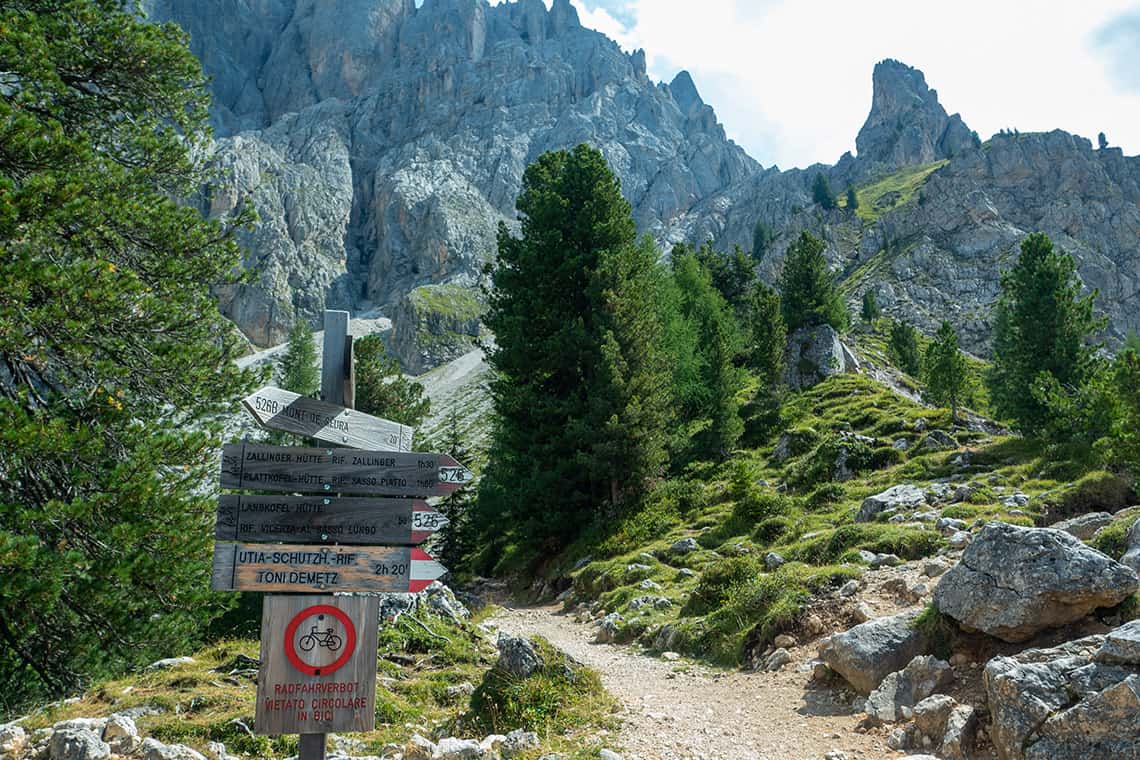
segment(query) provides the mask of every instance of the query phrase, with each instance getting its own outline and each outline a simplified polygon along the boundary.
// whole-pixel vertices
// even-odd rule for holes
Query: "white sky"
[[[802,167],[815,162],[834,163],[845,150],[855,151],[854,139],[870,108],[872,68],[879,59],[894,58],[922,70],[948,113],[958,112],[984,139],[1006,126],[1025,132],[1060,128],[1094,140],[1099,130],[1129,155],[1140,154],[1140,0],[1037,0],[966,0],[937,4],[924,0],[573,0],[583,24],[608,34],[626,49],[645,48],[650,76],[669,82],[680,69],[689,69],[704,100],[714,107],[728,134],[765,166]]]

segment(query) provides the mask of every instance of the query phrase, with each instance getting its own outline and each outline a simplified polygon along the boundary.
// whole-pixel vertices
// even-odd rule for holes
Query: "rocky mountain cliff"
[[[945,315],[959,326],[966,347],[984,353],[999,273],[1029,231],[1043,230],[1076,256],[1086,285],[1101,288],[1100,308],[1110,317],[1112,337],[1140,328],[1140,160],[1065,133],[999,135],[983,143],[958,114],[949,115],[919,71],[889,59],[875,67],[871,113],[856,139],[858,155],[801,170],[764,169],[728,138],[687,72],[665,85],[647,78],[643,52],[627,54],[603,35],[582,27],[569,0],[522,0],[491,6],[484,0],[392,0],[149,0],[149,14],[181,23],[215,85],[216,160],[228,173],[203,202],[213,214],[226,214],[244,197],[252,198],[261,220],[248,239],[247,265],[259,272],[257,283],[221,293],[223,309],[256,344],[279,343],[297,315],[312,318],[324,307],[383,308],[390,314],[409,291],[434,282],[475,286],[500,222],[512,223],[523,171],[543,151],[589,141],[601,149],[619,176],[640,227],[663,244],[711,239],[722,249],[738,244],[750,250],[757,219],[777,234],[760,266],[766,278],[776,277],[787,244],[805,228],[823,236],[852,299],[873,288],[889,312],[907,316],[930,332]],[[838,194],[855,186],[861,209],[824,211],[812,202],[810,186],[817,171],[825,174]]]
[[[416,286],[447,281],[474,285],[483,262],[493,253],[497,224],[512,221],[524,168],[544,151],[590,141],[601,148],[620,177],[641,228],[658,234],[670,220],[704,198],[759,171],[759,166],[728,138],[685,72],[668,85],[652,83],[646,75],[644,53],[625,54],[605,36],[582,27],[569,0],[557,0],[549,10],[538,0],[491,6],[484,0],[427,0],[422,4],[368,0],[154,0],[148,10],[154,18],[175,20],[191,33],[192,47],[214,79],[217,160],[230,174],[211,194],[209,210],[224,215],[244,196],[252,197],[262,220],[250,237],[247,265],[260,271],[259,283],[222,294],[223,308],[257,344],[281,341],[296,314],[310,317],[326,306],[391,306]]]

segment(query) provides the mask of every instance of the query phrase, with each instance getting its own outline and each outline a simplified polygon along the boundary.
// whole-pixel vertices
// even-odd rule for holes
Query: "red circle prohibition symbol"
[[[309,676],[329,676],[342,667],[351,659],[356,643],[356,634],[354,626],[348,615],[339,608],[329,605],[314,605],[303,610],[292,619],[286,628],[284,646],[286,656],[295,669]],[[302,660],[296,650],[295,634],[301,623],[307,618],[322,614],[332,616],[341,622],[345,629],[345,643],[342,654],[333,662],[325,666],[312,666]]]

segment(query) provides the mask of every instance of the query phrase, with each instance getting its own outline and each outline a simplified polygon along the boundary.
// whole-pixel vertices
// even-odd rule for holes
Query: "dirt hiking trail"
[[[885,736],[853,731],[863,715],[833,699],[833,692],[810,686],[811,670],[801,671],[800,666],[815,655],[815,644],[791,649],[793,661],[778,672],[717,671],[687,660],[671,661],[641,653],[634,647],[592,643],[597,628],[575,621],[571,615],[561,613],[559,605],[525,607],[506,605],[487,622],[504,632],[520,636],[538,635],[598,672],[607,690],[622,703],[621,728],[615,744],[620,743],[626,760],[824,760],[829,751],[843,751],[850,760],[898,757],[885,743]]]

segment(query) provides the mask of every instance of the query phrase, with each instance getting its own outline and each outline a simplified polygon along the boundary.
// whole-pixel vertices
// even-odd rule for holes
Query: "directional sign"
[[[216,542],[211,585],[212,590],[227,590],[277,592],[381,592],[417,593],[448,571],[422,550],[409,547],[344,547]]]
[[[306,496],[224,495],[219,497],[215,536],[218,540],[241,541],[279,541],[375,545],[380,544],[415,545],[420,543],[449,523],[447,518],[427,505],[424,501],[411,499],[353,498]]]
[[[261,666],[257,681],[255,731],[270,735],[325,732],[364,732],[374,730],[376,677],[379,599],[374,596],[331,596],[267,596],[263,607],[261,646]]]
[[[268,385],[242,400],[243,407],[261,425],[269,429],[297,434],[348,447],[411,452],[413,431],[411,427],[301,395]]]
[[[419,497],[444,496],[472,481],[473,473],[449,456],[442,454],[360,450],[347,448],[309,448],[242,444],[224,445],[220,483],[223,488],[293,493],[340,493]]]

